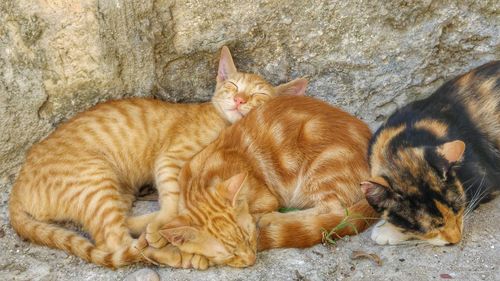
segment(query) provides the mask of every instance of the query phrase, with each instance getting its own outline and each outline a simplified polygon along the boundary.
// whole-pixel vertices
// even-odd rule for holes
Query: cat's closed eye
[[[260,97],[258,96],[265,97],[269,97],[269,94],[260,92],[259,93],[255,93],[251,94],[251,97]]]
[[[233,82],[229,81],[227,81],[224,85],[223,87],[228,90],[235,91],[239,90],[238,89],[237,85]]]

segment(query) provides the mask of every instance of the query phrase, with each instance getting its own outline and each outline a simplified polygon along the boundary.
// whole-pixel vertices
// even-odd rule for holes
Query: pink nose
[[[235,97],[234,98],[234,102],[235,102],[237,106],[241,104],[245,104],[247,102],[241,97],[237,96]]]

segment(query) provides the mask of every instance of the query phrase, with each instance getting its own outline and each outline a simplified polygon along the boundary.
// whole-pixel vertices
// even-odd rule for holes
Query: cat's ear
[[[305,95],[305,92],[308,84],[308,80],[305,78],[298,78],[287,83],[279,85],[280,86],[275,87],[276,93],[279,95],[292,95],[301,96]]]
[[[465,150],[465,143],[459,140],[455,140],[443,144],[437,147],[426,147],[426,158],[428,162],[439,174],[443,180],[446,180],[450,171],[453,166],[461,161],[463,157]]]
[[[178,247],[182,245],[187,242],[194,240],[197,236],[198,230],[190,225],[189,221],[183,216],[178,216],[180,217],[175,218],[165,225],[158,232],[173,245]]]
[[[388,199],[389,191],[389,185],[385,179],[381,177],[374,177],[367,181],[361,182],[360,186],[367,200],[372,206],[377,207],[376,209],[382,208],[384,204],[382,203]]]
[[[235,175],[223,182],[221,186],[223,190],[221,190],[221,195],[231,202],[231,204],[234,208],[236,205],[236,200],[241,190],[246,179],[248,174],[245,171],[244,173],[240,173],[236,175]]]
[[[237,70],[235,66],[230,52],[228,48],[229,47],[223,46],[221,52],[219,63],[218,73],[217,78],[217,82],[222,82],[228,79],[228,77],[237,72]]]
[[[453,164],[460,161],[462,158],[465,151],[465,144],[464,142],[459,140],[449,142],[445,143],[437,148],[438,153],[442,155],[449,163]]]

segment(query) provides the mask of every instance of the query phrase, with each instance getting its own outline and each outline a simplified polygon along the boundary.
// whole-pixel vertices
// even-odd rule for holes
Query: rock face
[[[310,79],[309,94],[344,108],[362,118],[374,128],[393,110],[409,101],[428,95],[447,79],[481,64],[500,57],[500,26],[498,22],[500,1],[433,1],[429,0],[407,1],[388,0],[328,1],[271,0],[248,1],[168,0],[80,0],[2,0],[0,6],[0,178],[5,179],[16,172],[28,147],[51,131],[59,122],[103,100],[131,96],[150,96],[178,102],[195,102],[209,99],[213,89],[219,50],[222,45],[228,45],[240,70],[260,73],[275,84],[304,75]]]

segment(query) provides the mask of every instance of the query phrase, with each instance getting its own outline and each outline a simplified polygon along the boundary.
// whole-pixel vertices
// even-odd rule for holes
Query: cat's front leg
[[[384,220],[380,220],[373,228],[371,234],[371,239],[380,245],[384,245],[388,244],[392,245],[400,243],[411,239],[411,236],[403,233],[396,227],[390,223]]]
[[[148,247],[143,251],[143,256],[145,260],[161,266],[168,266],[176,268],[184,268],[186,269],[191,268],[200,270],[204,270],[208,268],[212,263],[205,257],[200,255],[187,253],[181,251],[176,247],[170,244],[160,249]]]
[[[162,236],[160,234],[158,230],[178,214],[178,206],[180,191],[179,186],[177,181],[180,169],[185,162],[186,156],[181,152],[166,152],[161,154],[160,155],[155,164],[155,181],[159,197],[160,209],[154,219],[146,226],[146,240],[148,241],[149,245],[155,248],[161,248],[168,244],[168,241]]]

